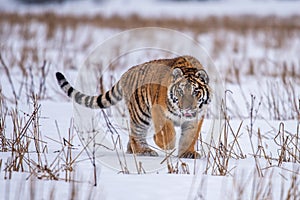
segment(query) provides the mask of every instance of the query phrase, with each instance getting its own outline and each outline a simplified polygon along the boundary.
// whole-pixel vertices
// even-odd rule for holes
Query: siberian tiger
[[[65,93],[79,104],[91,108],[108,108],[123,99],[128,109],[130,117],[130,134],[127,148],[127,152],[147,156],[158,156],[157,152],[150,148],[146,140],[146,135],[152,120],[155,132],[154,137],[155,142],[162,150],[170,150],[175,148],[175,131],[174,126],[181,126],[181,133],[178,150],[178,156],[185,158],[198,158],[200,155],[195,151],[194,146],[199,135],[207,106],[211,100],[212,94],[209,84],[209,77],[201,64],[196,58],[189,56],[183,56],[170,59],[163,59],[150,61],[133,67],[123,74],[118,82],[106,93],[95,96],[88,96],[73,88],[62,74],[57,71],[56,76],[58,83]]]

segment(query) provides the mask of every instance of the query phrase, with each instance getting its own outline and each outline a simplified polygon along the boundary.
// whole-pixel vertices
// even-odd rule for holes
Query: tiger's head
[[[177,116],[187,120],[191,120],[198,116],[198,114],[202,112],[206,106],[211,100],[211,89],[208,84],[209,82],[209,78],[205,70],[201,69],[194,69],[188,73],[184,73],[180,68],[175,68],[172,73],[173,77],[172,83],[168,89],[168,96],[172,107],[176,112]]]

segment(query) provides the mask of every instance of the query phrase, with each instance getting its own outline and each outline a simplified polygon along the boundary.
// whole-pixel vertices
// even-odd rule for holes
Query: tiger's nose
[[[193,106],[193,101],[189,100],[185,100],[183,103],[182,109],[183,108],[185,110],[192,110]]]

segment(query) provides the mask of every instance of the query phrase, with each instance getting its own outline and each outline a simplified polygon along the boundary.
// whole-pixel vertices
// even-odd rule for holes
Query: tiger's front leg
[[[204,117],[203,117],[199,120],[201,121],[188,121],[184,122],[181,126],[181,136],[179,142],[179,147],[178,156],[182,158],[199,158],[201,157],[200,154],[195,151],[195,145],[200,133]]]
[[[158,104],[151,109],[152,122],[153,121],[155,131],[154,140],[157,146],[164,150],[170,150],[175,148],[176,136],[175,138],[176,134],[173,123],[170,119],[166,118],[165,114],[162,109]]]

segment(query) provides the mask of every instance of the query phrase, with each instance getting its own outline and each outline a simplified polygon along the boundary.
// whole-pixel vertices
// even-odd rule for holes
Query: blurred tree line
[[[16,0],[23,3],[32,4],[37,4],[41,3],[39,4],[46,3],[55,3],[53,2],[57,3],[61,3],[66,1],[68,0]]]
[[[31,4],[35,4],[52,3],[61,3],[69,1],[77,1],[75,0],[16,0],[23,3]],[[220,0],[156,0],[159,1],[182,1],[180,2],[189,1],[222,1]],[[87,1],[102,2],[106,0],[84,0]],[[279,1],[292,1],[290,0],[276,0]],[[258,0],[261,1],[269,1],[267,0]],[[293,0],[296,1],[298,0]]]
[[[53,3],[61,3],[69,1],[79,1],[77,0],[16,0],[23,3],[34,4]],[[218,0],[156,0],[159,1],[220,1]],[[102,2],[106,0],[84,0],[87,1]]]

